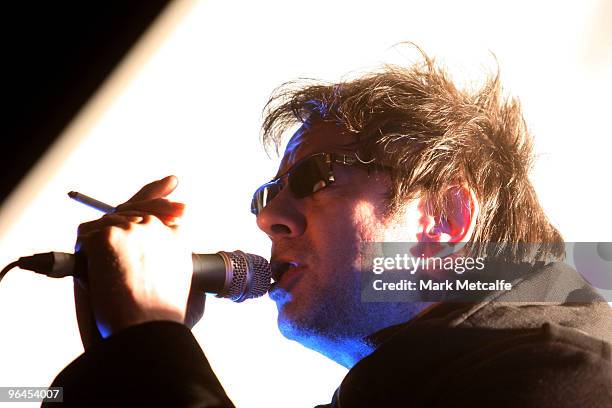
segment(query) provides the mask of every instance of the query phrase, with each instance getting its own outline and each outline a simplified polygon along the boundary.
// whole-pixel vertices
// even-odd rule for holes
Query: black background
[[[2,94],[4,100],[2,118],[0,204],[98,88],[146,30],[170,2],[170,0],[87,1],[20,2],[19,6],[3,7],[2,40],[3,83]]]

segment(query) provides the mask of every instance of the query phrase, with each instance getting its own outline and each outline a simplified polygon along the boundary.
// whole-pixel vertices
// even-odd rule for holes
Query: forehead
[[[316,153],[322,152],[345,153],[349,153],[354,151],[354,144],[357,140],[356,136],[347,132],[337,125],[331,122],[315,121],[317,122],[303,124],[293,135],[289,141],[285,150],[279,169],[278,174],[282,174],[289,169],[297,162],[303,158]]]

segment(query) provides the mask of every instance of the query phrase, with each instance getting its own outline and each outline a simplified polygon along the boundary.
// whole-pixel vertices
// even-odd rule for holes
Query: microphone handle
[[[75,254],[71,254],[60,252],[48,252],[20,258],[18,262],[19,267],[49,276],[49,277],[58,278],[70,276],[81,279],[87,279],[87,259],[85,254],[78,250]],[[193,290],[218,294],[225,291],[227,283],[231,276],[227,276],[228,272],[224,258],[218,254],[192,254],[193,266],[192,291]]]
[[[204,292],[219,294],[225,291],[227,283],[232,277],[227,275],[228,269],[222,256],[218,254],[196,254],[192,254],[193,266],[193,274],[191,286],[192,290],[198,290]]]

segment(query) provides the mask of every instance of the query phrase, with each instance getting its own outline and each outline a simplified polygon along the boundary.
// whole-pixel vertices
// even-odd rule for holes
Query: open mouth
[[[297,267],[297,262],[272,262],[271,266],[272,272],[272,280],[276,283],[280,281],[282,277],[289,269],[293,267]]]

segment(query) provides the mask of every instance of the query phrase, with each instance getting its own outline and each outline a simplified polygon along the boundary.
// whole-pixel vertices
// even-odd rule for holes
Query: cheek
[[[311,243],[319,263],[324,269],[334,270],[338,277],[344,274],[341,270],[346,269],[347,265],[356,266],[359,262],[360,243],[365,242],[370,242],[382,239],[381,233],[382,231],[375,207],[367,201],[347,202],[336,200],[333,206],[321,206],[318,210],[318,217],[311,217],[308,231],[308,239]],[[349,267],[347,271],[353,269]]]
[[[348,266],[357,267],[361,264],[359,256],[362,242],[379,242],[385,239],[385,228],[382,215],[386,211],[384,193],[379,185],[369,185],[365,182],[356,183],[361,189],[344,188],[334,190],[333,194],[319,195],[316,200],[313,200],[307,210],[310,216],[307,216],[307,228],[306,232],[321,265],[326,264],[326,269],[344,269]]]
[[[383,240],[385,237],[383,224],[381,218],[381,211],[374,205],[370,202],[366,201],[359,201],[355,207],[353,213],[353,222],[357,235],[357,239],[361,242],[374,242]]]
[[[386,236],[385,232],[387,228],[384,224],[382,214],[382,209],[378,207],[371,201],[365,199],[361,200],[353,200],[336,206],[333,214],[326,218],[330,221],[325,225],[325,229],[328,233],[327,237],[333,237],[333,242],[346,249],[350,248],[355,250],[359,250],[359,245],[363,242],[376,242],[383,241]]]

